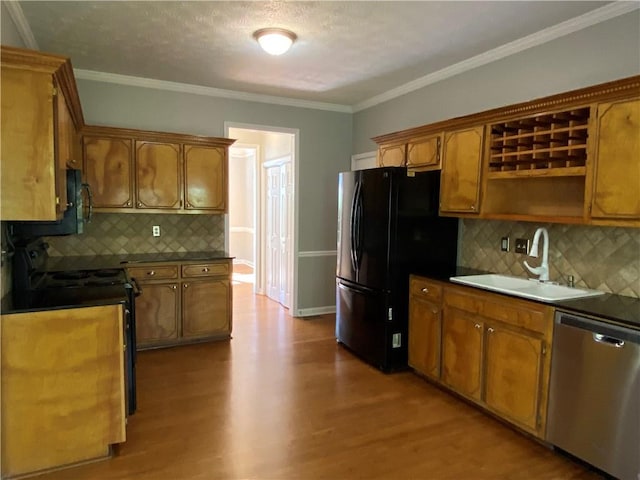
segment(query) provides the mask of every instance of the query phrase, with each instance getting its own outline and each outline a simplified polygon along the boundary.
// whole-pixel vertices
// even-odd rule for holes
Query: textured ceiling
[[[346,105],[353,105],[451,65],[603,6],[608,2],[579,1],[441,2],[414,1],[410,2],[348,1],[328,2],[267,1],[247,2],[84,1],[78,2],[50,1],[21,1],[19,4],[41,50],[70,56],[75,68],[142,77],[224,89]],[[298,34],[298,40],[287,54],[277,58],[264,54],[252,37],[253,31],[266,27],[288,28]]]

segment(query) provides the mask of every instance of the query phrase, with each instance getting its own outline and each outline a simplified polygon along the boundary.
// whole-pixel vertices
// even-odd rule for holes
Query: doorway
[[[236,257],[234,269],[244,275],[252,268],[255,281],[253,288],[255,293],[264,295],[296,312],[297,247],[296,190],[298,146],[298,130],[254,125],[226,123],[224,135],[237,141],[229,150],[229,212],[225,220],[225,247],[231,256]]]

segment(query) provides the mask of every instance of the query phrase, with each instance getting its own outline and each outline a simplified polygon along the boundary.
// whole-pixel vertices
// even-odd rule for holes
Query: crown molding
[[[3,3],[6,7],[16,28],[26,47],[35,50],[39,50],[39,47],[28,22],[18,1],[10,0],[4,0]]]
[[[454,64],[359,103],[352,106],[354,113],[374,106],[451,77],[540,45],[605,21],[631,12],[640,8],[640,1],[617,1],[582,15],[560,23],[470,58]]]
[[[80,69],[74,69],[75,76],[79,79],[155,89],[200,95],[238,100],[274,104],[302,108],[332,111],[344,113],[352,113],[352,108],[347,105],[334,104],[283,97],[234,91],[197,85],[125,75]]]

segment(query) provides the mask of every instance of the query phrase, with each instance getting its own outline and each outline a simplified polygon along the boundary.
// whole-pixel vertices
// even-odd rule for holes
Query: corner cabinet
[[[71,63],[67,58],[38,52],[1,46],[1,103],[2,117],[1,150],[1,220],[50,221],[60,219],[67,206],[65,169],[80,167],[78,130],[84,125]]]
[[[613,220],[624,226],[626,221],[640,220],[640,97],[628,100],[597,104],[595,128],[595,155],[597,160],[594,166],[593,179],[593,188],[590,207],[590,217],[594,224]]]
[[[445,133],[444,138],[440,201],[440,214],[446,214],[459,213],[478,214],[480,210],[480,177],[483,151],[484,125]]]
[[[143,292],[136,300],[136,326],[137,346],[140,350],[207,340],[226,339],[230,338],[232,327],[232,305],[231,260],[225,259],[204,263],[182,262],[184,263],[141,264],[127,267],[129,275],[137,280]]]
[[[228,148],[235,140],[210,137],[199,137],[186,135],[104,127],[86,127],[83,132],[85,178],[94,191],[94,206],[97,212],[180,213],[226,213],[228,209]]]

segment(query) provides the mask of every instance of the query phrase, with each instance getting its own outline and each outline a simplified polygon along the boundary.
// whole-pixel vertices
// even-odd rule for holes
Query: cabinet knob
[[[470,207],[473,212],[475,209],[475,205],[471,205],[471,207]]]
[[[137,205],[138,207],[142,207],[144,205],[140,202],[138,202]]]
[[[202,270],[202,272],[206,273],[209,272],[209,268],[208,267],[204,267]]]
[[[153,270],[149,271],[147,273],[148,276],[154,276],[156,272]]]
[[[176,285],[172,285],[171,287],[174,291],[175,289],[176,291],[177,287]]]
[[[433,307],[432,312],[434,315],[438,314],[438,309],[434,308]]]
[[[481,325],[476,323],[474,326],[476,329],[480,329],[481,327]]]
[[[185,283],[184,285],[183,283],[183,288],[186,288],[184,289],[188,288],[189,285]]]
[[[491,333],[495,332],[494,331],[494,329],[492,328],[488,328],[488,332]]]
[[[131,201],[127,201],[125,205],[127,206],[131,206]]]
[[[421,292],[424,293],[429,293],[429,292],[428,288],[425,287],[421,289]]]

